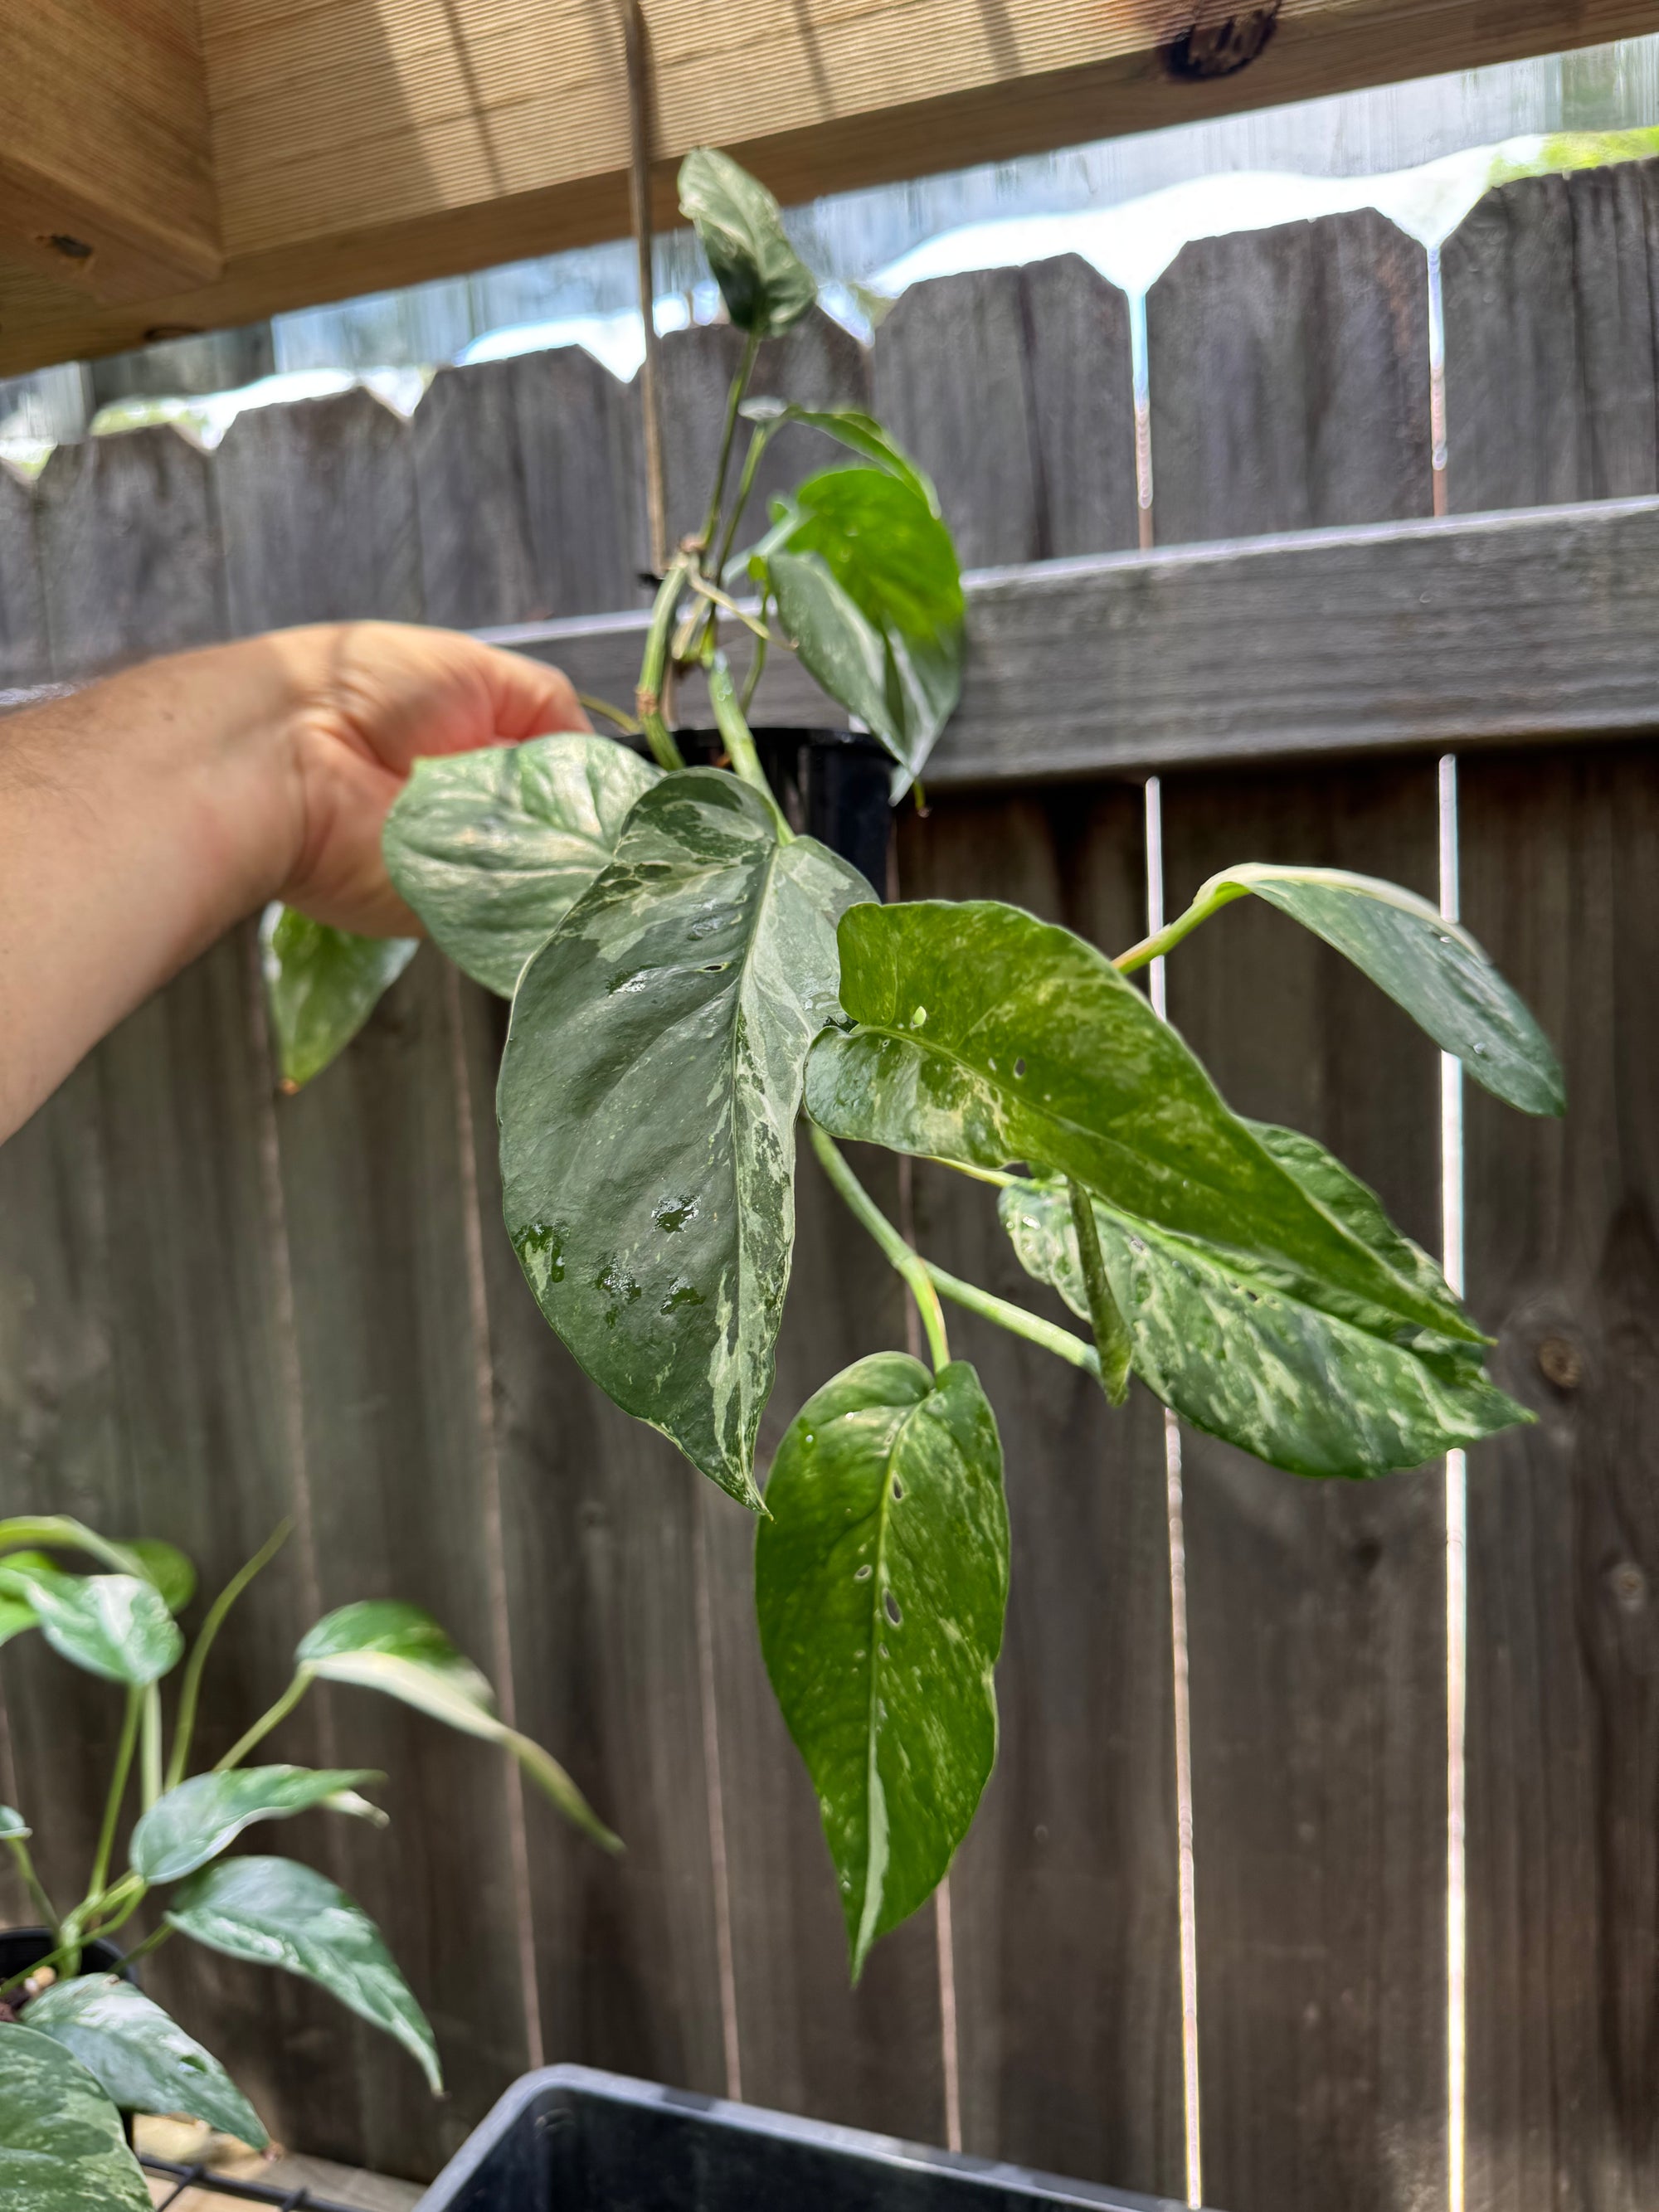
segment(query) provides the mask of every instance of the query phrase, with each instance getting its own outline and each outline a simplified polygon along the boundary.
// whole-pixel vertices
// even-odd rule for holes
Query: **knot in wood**
[[[1578,1346],[1565,1336],[1551,1335],[1543,1339],[1538,1346],[1536,1354],[1537,1365],[1547,1381],[1558,1389],[1567,1392],[1576,1389],[1583,1378],[1583,1362]]]
[[[1232,9],[1223,15],[1204,9],[1188,28],[1169,40],[1162,51],[1168,74],[1182,81],[1206,82],[1236,74],[1258,58],[1271,40],[1279,16],[1282,0],[1258,0],[1258,4]]]

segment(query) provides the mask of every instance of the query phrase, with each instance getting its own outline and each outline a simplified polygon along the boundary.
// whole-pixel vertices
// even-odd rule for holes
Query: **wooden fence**
[[[963,1322],[1004,1428],[1015,1546],[1000,1763],[948,1897],[879,1947],[854,1994],[810,1789],[769,1701],[750,1613],[748,1520],[587,1385],[538,1319],[499,1226],[490,1095],[501,1010],[423,955],[341,1064],[291,1103],[275,1097],[251,933],[243,929],[127,1021],[0,1155],[0,1503],[175,1538],[216,1583],[287,1513],[299,1533],[228,1632],[206,1728],[216,1747],[277,1690],[307,1620],[350,1596],[398,1593],[434,1609],[629,1839],[611,1863],[520,1796],[488,1753],[359,1696],[318,1693],[279,1740],[284,1756],[388,1767],[389,1838],[314,1816],[292,1839],[378,1917],[438,2027],[452,2094],[434,2106],[407,2060],[301,1986],[169,1946],[152,1984],[240,2073],[280,2132],[312,2150],[428,2173],[518,2069],[564,2057],[938,2142],[957,2112],[968,2149],[1180,2197],[1186,2185],[1165,1430],[1144,1395],[1113,1416],[1086,1382]],[[1141,933],[1148,877],[1141,779],[1162,771],[1161,863],[1172,908],[1215,866],[1247,856],[1335,863],[1437,889],[1437,753],[1457,750],[1462,912],[1563,1049],[1571,1114],[1540,1125],[1468,1096],[1468,1288],[1537,1425],[1471,1455],[1468,1549],[1468,2202],[1492,2212],[1625,2212],[1659,2186],[1652,2069],[1659,2049],[1659,787],[1647,743],[1659,726],[1659,343],[1655,339],[1659,173],[1637,166],[1510,185],[1480,204],[1442,253],[1450,520],[1433,521],[1427,257],[1371,213],[1189,246],[1147,307],[1156,541],[1140,554],[1127,304],[1074,258],[916,287],[864,350],[818,320],[763,371],[796,396],[870,400],[935,474],[976,580],[969,694],[897,847],[905,892],[1010,896],[1114,948]],[[1446,1533],[1439,1469],[1359,1486],[1299,1483],[1191,1433],[1182,1439],[1204,2197],[1236,2212],[1364,2212],[1444,2203],[1448,2154]],[[353,614],[534,629],[536,648],[626,679],[642,538],[635,394],[575,350],[442,373],[408,425],[363,392],[240,416],[214,456],[160,428],[58,450],[33,490],[0,476],[0,683],[18,687],[271,624]],[[1395,1008],[1280,917],[1234,908],[1170,963],[1170,1011],[1239,1107],[1329,1140],[1431,1248],[1443,1222],[1437,1057]],[[23,1639],[3,1655],[0,1796],[26,1808],[49,1853],[87,1856],[114,1702]],[[768,1449],[811,1387],[906,1328],[892,1280],[809,1171]],[[672,520],[691,520],[733,343],[716,328],[667,342]],[[1030,1297],[979,1189],[917,1170],[917,1231],[943,1263]],[[768,459],[778,483],[811,459],[805,432]]]

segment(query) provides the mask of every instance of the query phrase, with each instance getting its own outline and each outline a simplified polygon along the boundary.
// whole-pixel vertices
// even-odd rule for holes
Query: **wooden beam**
[[[84,286],[18,275],[0,283],[0,373],[141,343],[149,330],[216,327],[322,301],[459,272],[625,233],[627,216],[627,108],[620,15],[593,0],[199,0],[225,266],[215,282],[171,285],[125,305],[99,307]],[[647,0],[658,79],[658,212],[671,220],[674,167],[691,144],[720,143],[755,167],[786,201],[1239,110],[1611,40],[1659,27],[1659,0],[759,0],[740,10],[691,0]],[[189,0],[149,0],[141,10],[104,0],[0,0],[0,10],[58,21],[66,13],[178,27]],[[129,176],[110,199],[159,230],[180,224],[179,199]],[[54,34],[37,96],[58,100],[75,44]],[[98,138],[76,125],[82,152]]]
[[[963,704],[925,772],[929,788],[1145,773],[1238,762],[1415,751],[1567,738],[1659,733],[1659,642],[1651,617],[1659,597],[1659,497],[1304,533],[1141,554],[1120,554],[978,572],[968,578],[969,664]],[[631,698],[647,617],[642,611],[483,633],[563,666],[582,690],[608,698]],[[775,655],[757,697],[756,720],[817,724],[838,716],[789,657]]]
[[[195,0],[0,0],[0,240],[5,251],[45,275],[48,293],[95,315],[100,302],[125,306],[216,279],[221,270],[207,88]]]

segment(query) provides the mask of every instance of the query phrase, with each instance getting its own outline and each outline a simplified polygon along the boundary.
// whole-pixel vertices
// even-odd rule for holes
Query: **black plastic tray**
[[[797,2118],[570,2064],[526,2075],[511,2088],[420,2200],[414,2212],[1028,2212],[1039,2206],[1093,2207],[1093,2212],[1184,2212],[1171,2203],[942,2152],[830,2124]]]

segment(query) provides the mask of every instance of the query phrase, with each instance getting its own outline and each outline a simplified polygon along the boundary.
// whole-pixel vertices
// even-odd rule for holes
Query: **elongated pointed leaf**
[[[418,939],[366,938],[332,927],[277,903],[267,908],[261,924],[261,946],[267,997],[284,1088],[295,1091],[323,1071],[362,1029],[386,989],[398,979],[418,949]]]
[[[916,484],[881,470],[854,467],[829,471],[805,482],[795,494],[787,544],[765,562],[784,629],[814,679],[882,738],[910,778],[918,774],[960,696],[965,647],[960,570],[949,532]]]
[[[523,966],[611,858],[627,814],[663,771],[617,742],[587,732],[567,732],[507,746],[419,760],[387,818],[381,842],[392,881],[444,951],[468,974],[502,996],[510,997]]]
[[[0,1563],[0,1597],[25,1602],[34,1614],[46,1640],[61,1656],[103,1678],[135,1686],[149,1684],[167,1673],[183,1654],[183,1638],[161,1594],[151,1583],[127,1575],[73,1576],[44,1567],[19,1567],[10,1561]]]
[[[744,403],[739,412],[756,423],[798,423],[820,430],[909,485],[936,516],[940,512],[935,487],[876,419],[865,411],[853,407],[809,408],[762,395]]]
[[[1380,1309],[1401,1322],[1479,1341],[1455,1299],[1372,1248],[1270,1152],[1255,1132],[1225,1107],[1206,1073],[1175,1031],[1103,955],[1070,933],[1006,905],[976,902],[854,908],[840,925],[842,1003],[860,1027],[820,1037],[808,1066],[807,1110],[831,1134],[987,1168],[1022,1162],[1073,1178],[1121,1211],[1322,1283],[1327,1311]]]
[[[1352,961],[1410,1015],[1443,1049],[1458,1057],[1476,1081],[1505,1102],[1531,1114],[1559,1115],[1565,1111],[1565,1083],[1556,1054],[1533,1016],[1474,939],[1424,898],[1395,884],[1339,870],[1250,862],[1220,872],[1199,890],[1194,908],[1251,892],[1301,923]]]
[[[325,1877],[302,1864],[279,1857],[243,1856],[221,1861],[196,1873],[173,1894],[165,1917],[171,1927],[232,1958],[276,1966],[316,1983],[356,2013],[394,2038],[416,2058],[435,2094],[442,2087],[433,2033],[374,1924],[356,1904]]]
[[[683,161],[678,179],[681,210],[695,228],[735,327],[763,337],[776,335],[792,326],[815,303],[817,282],[788,241],[777,204],[771,193],[723,153],[706,148],[695,149]]]
[[[135,1544],[123,1544],[108,1540],[83,1523],[66,1516],[20,1516],[0,1520],[0,1554],[11,1554],[19,1547],[71,1550],[99,1559],[116,1571],[138,1576],[142,1579],[152,1579],[144,1558],[144,1539]],[[15,1559],[6,1558],[0,1564],[18,1565]]]
[[[1377,1309],[1365,1325],[1320,1310],[1316,1286],[1249,1263],[1224,1248],[1179,1236],[1094,1201],[1094,1220],[1115,1303],[1127,1319],[1133,1367],[1158,1397],[1197,1426],[1290,1472],[1305,1476],[1363,1478],[1415,1466],[1531,1416],[1486,1379],[1476,1346],[1425,1330],[1412,1330]],[[1086,1318],[1088,1304],[1069,1200],[1063,1183],[1027,1182],[1003,1190],[999,1210],[1022,1263]],[[1326,1187],[1340,1177],[1374,1211],[1386,1248],[1407,1247],[1425,1277],[1438,1272],[1385,1222],[1374,1198],[1308,1139],[1293,1139],[1320,1155]],[[1268,1142],[1292,1133],[1260,1128]]]
[[[125,2139],[120,2115],[92,2075],[72,2053],[52,2038],[21,2025],[0,2024],[0,2202],[8,2212],[154,2212],[143,2172]]]
[[[566,1816],[606,1850],[621,1850],[621,1840],[600,1821],[565,1769],[539,1745],[500,1721],[489,1682],[453,1644],[436,1620],[419,1608],[398,1601],[365,1601],[338,1609],[317,1624],[302,1640],[296,1654],[297,1664],[319,1678],[378,1690],[448,1725],[505,1748]]]
[[[130,1849],[131,1866],[150,1884],[178,1881],[219,1856],[243,1830],[258,1820],[286,1818],[319,1805],[383,1819],[355,1794],[358,1784],[385,1780],[382,1773],[366,1770],[311,1770],[286,1764],[201,1774],[166,1792],[134,1827]]]
[[[789,1427],[774,1464],[756,1550],[757,1602],[764,1661],[786,1721],[811,1776],[842,1895],[855,1980],[873,1941],[915,1911],[939,1882],[969,1825],[996,1756],[997,1720],[993,1673],[1001,1643],[1008,1583],[1008,1533],[996,1423],[971,1366],[954,1362],[934,1376],[908,1355],[881,1354],[859,1361],[811,1397]]]
[[[28,2004],[27,2027],[52,2038],[82,2062],[119,2111],[156,2115],[186,2114],[260,2149],[269,2139],[257,2115],[220,2063],[155,2003],[113,1974],[93,1974],[57,1982]]]
[[[837,1010],[835,920],[851,902],[874,896],[857,872],[810,838],[780,846],[765,804],[734,778],[710,769],[666,776],[637,803],[613,861],[525,971],[516,994],[498,1093],[507,1227],[543,1312],[586,1370],[621,1407],[666,1432],[702,1471],[751,1508],[759,1502],[751,1472],[757,1426],[772,1382],[775,1345],[793,1246],[794,1121],[811,1040]]]
[[[155,1538],[137,1538],[130,1540],[123,1548],[135,1558],[144,1576],[159,1591],[170,1613],[176,1615],[183,1612],[193,1598],[198,1583],[195,1566],[186,1554],[171,1543]]]

